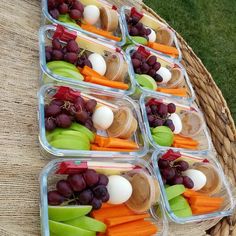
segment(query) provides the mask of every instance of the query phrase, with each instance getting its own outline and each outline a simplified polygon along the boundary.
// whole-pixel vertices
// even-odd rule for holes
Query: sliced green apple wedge
[[[140,86],[148,89],[156,91],[155,90],[157,89],[157,85],[155,81],[151,76],[144,74],[136,74],[136,79]]]
[[[172,211],[181,210],[189,207],[188,201],[181,195],[178,196],[170,200],[169,203],[172,210]]]
[[[185,208],[180,210],[173,211],[176,216],[179,217],[187,217],[192,216],[192,211],[190,207],[191,206],[189,206]]]
[[[184,185],[180,184],[176,184],[178,185],[175,185],[165,188],[166,193],[168,201],[169,200],[170,200],[180,195],[185,192],[185,189]]]
[[[74,122],[69,128],[71,130],[79,131],[79,132],[83,133],[89,138],[90,142],[93,142],[95,137],[95,134],[87,128],[84,126],[80,124]]]
[[[106,230],[106,225],[104,223],[94,219],[90,217],[84,216],[81,217],[64,222],[66,224],[67,224],[84,229],[99,232],[105,232]]]
[[[58,236],[92,236],[96,236],[96,232],[95,231],[91,231],[79,228],[80,227],[76,227],[66,224],[57,222],[50,220],[49,219],[49,224],[50,232]]]
[[[83,81],[84,79],[84,77],[77,71],[71,70],[73,69],[63,68],[55,68],[57,69],[53,69],[52,72],[55,74],[65,77],[72,79]]]
[[[77,72],[79,72],[79,71],[76,66],[70,63],[63,61],[50,61],[52,62],[48,62],[47,65],[47,66],[50,70],[59,69],[65,68],[73,70]]]
[[[83,216],[87,214],[92,210],[92,206],[88,205],[79,206],[50,206],[48,207],[48,211],[49,219],[55,221],[66,221]]]

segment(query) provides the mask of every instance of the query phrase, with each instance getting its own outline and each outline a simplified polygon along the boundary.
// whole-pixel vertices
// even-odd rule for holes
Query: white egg
[[[128,180],[121,176],[117,175],[111,175],[113,176],[109,176],[109,181],[107,187],[108,192],[110,197],[108,203],[113,204],[121,204],[125,202],[131,197],[132,193],[132,186]]]
[[[94,112],[92,118],[93,123],[95,128],[101,130],[105,130],[109,128],[113,122],[114,118],[114,116],[113,112],[109,107],[105,106],[100,106],[102,107],[98,107]]]
[[[83,16],[85,21],[89,24],[94,25],[98,20],[100,16],[100,11],[98,7],[94,5],[89,5],[84,8]]]
[[[166,68],[165,67],[161,67],[156,73],[160,75],[163,79],[163,81],[158,84],[164,84],[168,82],[171,78],[171,76],[172,76],[170,71]]]
[[[194,185],[195,186],[191,189],[197,191],[204,187],[204,186],[206,183],[207,179],[204,173],[198,170],[193,169],[189,169],[183,172],[182,173],[183,176],[187,176],[193,181]]]
[[[106,72],[107,68],[106,62],[103,57],[99,54],[98,53],[94,53],[90,55],[89,56],[88,58],[92,65],[93,70],[94,70],[99,73],[99,74],[103,76]]]
[[[154,30],[150,28],[151,32],[148,36],[148,41],[151,42],[155,42],[156,40],[156,34]]]
[[[175,127],[174,132],[175,134],[179,134],[182,130],[182,122],[178,114],[174,113],[173,114],[172,113],[168,119],[171,119]]]

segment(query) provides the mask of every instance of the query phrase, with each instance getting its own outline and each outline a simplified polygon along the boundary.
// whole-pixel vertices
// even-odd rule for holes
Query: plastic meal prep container
[[[131,46],[127,48],[126,52],[130,62],[129,64],[131,68],[131,74],[132,78],[136,83],[137,89],[136,87],[136,96],[140,94],[141,93],[137,90],[141,90],[141,92],[147,92],[150,94],[156,94],[178,100],[181,102],[190,104],[194,101],[195,97],[195,93],[193,89],[187,73],[185,69],[181,63],[177,60],[173,58],[167,57],[156,52],[150,51],[141,46]],[[187,90],[187,97],[182,97],[160,92],[145,88],[141,86],[140,85],[135,78],[136,75],[133,66],[131,57],[133,52],[138,50],[143,51],[144,51],[144,53],[148,55],[148,57],[153,55],[157,57],[157,63],[158,61],[161,65],[161,66],[166,68],[170,70],[179,70],[182,72],[180,78],[176,79],[174,77],[166,84],[157,84],[157,87],[170,88],[174,88],[179,86],[181,87],[185,87]]]
[[[87,156],[94,157],[101,156],[113,158],[114,156],[119,157],[124,157],[127,159],[132,158],[130,159],[141,157],[145,155],[148,151],[147,146],[147,142],[146,138],[144,134],[144,129],[142,120],[138,104],[136,103],[130,98],[126,96],[121,96],[117,94],[113,94],[108,92],[85,90],[81,89],[81,90],[76,89],[73,87],[64,87],[52,85],[43,85],[39,91],[38,96],[39,132],[39,140],[42,148],[49,156],[58,157],[70,157]],[[69,89],[73,93],[78,94],[89,99],[95,97],[99,103],[106,105],[106,103],[114,106],[117,110],[120,107],[125,107],[129,108],[132,112],[133,117],[136,119],[138,124],[136,132],[133,134],[132,139],[139,147],[138,151],[128,152],[103,151],[79,150],[68,150],[58,149],[51,146],[49,144],[46,137],[45,122],[45,112],[44,110],[45,104],[51,100],[55,94],[57,94],[59,88],[63,88]]]
[[[130,69],[128,65],[128,60],[126,55],[121,49],[89,37],[81,33],[82,32],[71,31],[61,26],[50,25],[41,27],[39,34],[40,58],[40,66],[42,70],[41,84],[49,83],[53,83],[70,84],[79,87],[88,87],[92,89],[101,90],[105,90],[111,92],[124,94],[129,95],[133,93],[135,89],[135,83],[132,79]],[[117,76],[118,72],[121,73],[120,68],[128,68],[126,73],[123,72],[124,82],[130,86],[127,90],[118,89],[96,84],[83,81],[78,79],[74,79],[70,77],[65,77],[62,73],[61,75],[53,73],[47,65],[46,59],[45,48],[51,44],[53,37],[60,39],[61,43],[66,44],[66,40],[75,39],[80,48],[90,53],[97,53],[103,56],[105,60],[109,60],[113,55],[122,63],[123,67],[121,66],[115,69],[110,69],[109,72],[111,75],[113,71],[116,74],[113,76]],[[115,66],[113,62],[113,67]],[[59,68],[63,69],[64,67]],[[107,70],[108,73],[108,67]]]
[[[50,162],[45,166],[40,175],[40,196],[41,202],[40,206],[41,226],[41,231],[43,236],[50,236],[48,220],[49,220],[48,213],[48,203],[47,192],[50,190],[55,189],[56,180],[57,181],[61,179],[65,179],[67,175],[63,174],[58,174],[56,173],[60,167],[61,162],[71,162],[75,165],[80,165],[82,164],[86,166],[92,164],[96,165],[100,168],[109,166],[109,163],[114,166],[114,164],[119,163],[124,166],[124,173],[128,170],[127,165],[132,166],[139,169],[147,171],[151,177],[155,179],[153,171],[152,167],[146,161],[142,160],[136,160],[128,161],[116,158],[108,160],[103,158],[101,155],[99,160],[97,158],[95,163],[93,158],[66,159],[56,159]],[[161,211],[158,216],[155,212],[154,204],[149,211],[152,217],[151,221],[158,227],[158,232],[154,235],[158,236],[162,236],[167,235],[168,229],[168,222],[166,218],[165,214],[161,206]],[[156,186],[159,191],[159,186],[157,181],[155,180]],[[159,200],[157,198],[157,202],[160,202],[160,197]],[[108,168],[107,170],[113,170]],[[96,167],[92,169],[96,169]]]
[[[207,127],[204,120],[203,115],[199,109],[195,106],[193,105],[191,106],[185,105],[173,99],[151,94],[145,93],[143,93],[140,98],[139,102],[142,115],[144,122],[144,123],[146,134],[149,140],[149,142],[154,149],[163,150],[165,150],[170,148],[176,151],[181,151],[195,153],[201,153],[205,154],[212,149],[212,144],[210,136],[207,130]],[[198,125],[200,125],[199,130],[192,138],[198,142],[198,150],[182,148],[173,147],[165,146],[161,146],[156,143],[153,138],[151,132],[146,111],[146,107],[145,104],[151,99],[156,99],[160,102],[165,104],[174,103],[176,107],[176,111],[175,113],[180,116],[178,117],[184,116],[184,114],[189,114],[187,113],[193,114],[200,118],[201,123]],[[189,136],[183,135],[186,137],[191,137]],[[194,127],[195,123],[193,123]],[[183,128],[182,131],[183,133]]]
[[[144,23],[142,24],[146,27],[148,27],[156,31],[157,36],[158,34],[158,30],[162,29],[167,27],[167,26],[158,20],[148,15],[141,11],[138,11],[142,16],[141,20],[139,22]],[[132,8],[127,6],[123,6],[121,9],[121,14],[123,22],[125,29],[126,34],[128,38],[132,43],[136,45],[140,45],[139,43],[132,39],[132,37],[129,33],[128,26],[126,19],[126,14],[130,15],[131,11],[136,11],[135,7]],[[177,49],[178,53],[178,56],[177,58],[180,62],[182,58],[182,55],[178,42],[177,38],[174,31],[168,27],[168,29],[173,35],[173,44],[172,46]],[[163,54],[169,57],[173,57],[172,56],[160,51],[152,49],[152,48],[146,45],[143,45],[147,48],[152,51],[157,52],[160,54]]]
[[[163,205],[166,212],[169,218],[174,222],[182,224],[191,222],[207,220],[216,218],[220,218],[231,215],[235,206],[235,201],[232,194],[230,185],[225,175],[219,162],[218,162],[214,153],[210,151],[207,155],[197,154],[193,154],[181,152],[181,156],[184,156],[193,160],[194,160],[193,165],[189,164],[190,168],[195,164],[200,162],[195,162],[196,158],[199,161],[200,159],[203,166],[207,164],[207,165],[211,164],[217,173],[220,180],[222,184],[217,189],[210,197],[220,197],[225,198],[223,202],[220,209],[214,212],[209,213],[205,214],[198,214],[187,217],[180,217],[176,216],[174,212],[171,210],[169,202],[166,195],[165,186],[163,182],[160,170],[158,166],[158,161],[161,157],[166,151],[162,150],[156,150],[152,155],[152,163],[154,170],[156,176],[159,182],[162,198],[163,196]]]
[[[113,33],[115,33],[115,36],[119,36],[121,39],[119,42],[115,41],[89,31],[82,29],[78,24],[78,27],[75,25],[67,23],[57,20],[50,15],[48,8],[48,0],[42,0],[42,25],[54,24],[55,25],[61,25],[75,31],[81,32],[88,35],[89,36],[102,41],[107,42],[113,45],[121,46],[125,44],[126,40],[125,35],[125,31],[121,17],[116,7],[116,6],[113,5],[105,1],[101,0],[80,0],[81,3],[85,6],[90,5],[94,5],[98,7],[99,9],[102,7],[106,7],[107,9],[111,9],[116,11],[118,15],[119,21],[117,30]],[[99,28],[101,23],[98,21],[95,26]]]

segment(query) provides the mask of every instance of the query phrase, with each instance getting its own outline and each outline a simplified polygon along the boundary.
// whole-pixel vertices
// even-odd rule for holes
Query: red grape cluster
[[[146,29],[142,23],[141,23],[139,18],[135,16],[132,16],[126,15],[126,22],[127,20],[129,34],[132,36],[137,36],[146,37],[144,38],[148,39],[148,35],[151,34],[151,29],[147,28]]]
[[[47,131],[51,131],[55,129],[57,127],[66,128],[70,127],[73,121],[76,121],[81,124],[86,126],[89,130],[95,131],[92,120],[92,115],[94,111],[97,104],[96,100],[92,99],[85,101],[81,96],[77,97],[74,103],[70,102],[71,101],[66,101],[55,99],[50,102],[50,104],[46,105],[45,106],[45,127]]]
[[[62,60],[76,65],[81,67],[82,68],[86,65],[92,68],[92,64],[91,63],[88,59],[88,57],[85,52],[81,55],[77,54],[80,52],[80,49],[78,45],[75,40],[71,40],[67,42],[67,44],[63,46],[60,42],[59,39],[56,38],[52,40],[52,46],[46,46],[45,50],[46,52],[46,60],[47,62],[54,61]]]
[[[167,105],[155,99],[150,99],[146,104],[146,111],[148,120],[150,127],[165,126],[169,127],[173,132],[175,128],[175,127],[171,119],[168,119],[168,118],[171,113],[175,113],[176,109],[176,108],[175,104],[171,103],[170,103]]]
[[[84,7],[82,3],[76,0],[48,0],[48,9],[50,14],[53,18],[58,19],[60,14],[66,14],[68,13],[72,20],[79,20],[82,18],[84,10]]]
[[[174,161],[167,160],[163,158],[160,158],[158,161],[158,165],[161,173],[162,179],[164,184],[173,185],[179,184],[183,184],[185,187],[190,189],[194,187],[194,183],[193,183],[192,179],[187,176],[182,176],[182,171],[186,171],[189,167],[189,166],[188,162],[180,160],[181,161],[172,162]]]
[[[163,79],[159,74],[155,73],[160,69],[161,65],[158,61],[157,63],[157,57],[153,55],[146,57],[139,52],[137,51],[135,51],[132,55],[131,57],[134,70],[136,74],[147,74],[153,78],[157,82],[162,82],[163,80]]]
[[[59,180],[56,185],[56,190],[50,191],[48,193],[48,205],[59,205],[65,203],[76,205],[92,205],[93,209],[97,209],[101,208],[103,202],[107,202],[109,199],[109,194],[106,187],[109,181],[107,176],[102,174],[98,174],[94,169],[89,169],[82,173],[68,175],[66,180]]]

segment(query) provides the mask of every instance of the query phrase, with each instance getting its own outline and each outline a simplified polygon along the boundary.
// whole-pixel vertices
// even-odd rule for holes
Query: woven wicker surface
[[[38,139],[37,135],[38,131],[37,122],[37,95],[39,71],[38,66],[38,30],[40,22],[40,1],[32,0],[24,0],[14,1],[2,0],[0,10],[0,51],[1,55],[0,60],[0,75],[1,79],[0,92],[0,125],[1,129],[0,142],[0,152],[1,156],[0,163],[1,170],[0,175],[0,236],[31,236],[40,235],[39,200],[39,184],[38,177],[42,167],[48,162],[40,154]],[[219,159],[224,168],[225,172],[230,176],[234,186],[236,176],[233,172],[236,166],[235,133],[235,128],[231,117],[229,111],[220,91],[215,84],[210,75],[197,57],[182,38],[178,36],[180,41],[184,57],[184,64],[197,91],[198,101],[206,115],[207,122],[210,129],[215,147],[219,155]],[[171,235],[185,235],[205,235],[204,230],[216,224],[216,220],[200,226],[192,224],[183,228],[175,225],[171,225]],[[211,231],[212,235],[231,235],[236,235],[235,218],[231,217],[223,220]],[[152,14],[156,14],[148,8],[145,9]],[[122,4],[122,1],[115,1],[118,4]],[[127,4],[130,1],[123,1]]]

